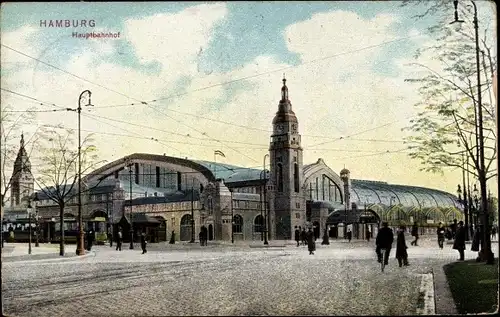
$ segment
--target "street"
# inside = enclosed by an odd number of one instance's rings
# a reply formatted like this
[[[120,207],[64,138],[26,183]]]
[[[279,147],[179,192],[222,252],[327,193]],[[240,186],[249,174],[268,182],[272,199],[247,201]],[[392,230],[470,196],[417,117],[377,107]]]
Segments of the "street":
[[[117,251],[107,246],[94,247],[95,256],[59,261],[41,261],[7,262],[2,266],[4,313],[15,316],[31,316],[68,315],[75,316],[98,315],[411,315],[416,313],[422,275],[439,266],[456,260],[459,254],[448,245],[441,251],[429,241],[423,241],[419,247],[409,247],[410,267],[399,268],[392,249],[390,262],[384,273],[380,273],[380,266],[376,261],[372,242],[346,242],[336,241],[327,246],[322,246],[318,243],[315,255],[309,255],[306,247],[258,248],[217,246],[204,249],[180,250],[161,250],[162,246],[157,246],[143,255],[138,249]],[[475,257],[475,253],[466,250],[466,258]]]

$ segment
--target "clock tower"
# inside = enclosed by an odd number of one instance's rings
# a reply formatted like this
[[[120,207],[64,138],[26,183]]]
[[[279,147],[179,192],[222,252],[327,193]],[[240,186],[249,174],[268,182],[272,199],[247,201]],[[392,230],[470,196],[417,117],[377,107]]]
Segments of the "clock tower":
[[[270,178],[269,182],[270,186],[269,196],[270,218],[270,233],[272,238],[277,239],[293,239],[294,226],[305,225],[305,216],[306,206],[304,192],[302,187],[303,177],[303,150],[301,146],[301,138],[298,128],[298,121],[295,114],[292,110],[292,106],[288,95],[288,89],[286,85],[286,80],[284,77],[281,92],[281,100],[279,101],[278,110],[273,120],[273,133],[271,136],[269,151],[270,159]]]

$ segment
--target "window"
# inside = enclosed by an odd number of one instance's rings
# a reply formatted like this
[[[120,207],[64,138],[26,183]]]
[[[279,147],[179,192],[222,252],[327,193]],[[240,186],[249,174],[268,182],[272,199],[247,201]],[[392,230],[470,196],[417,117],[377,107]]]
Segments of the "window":
[[[294,190],[297,194],[300,190],[299,177],[299,167],[297,163],[295,163],[294,166]]]
[[[160,167],[158,166],[156,166],[156,187],[161,187],[160,176]]]
[[[296,204],[296,208],[300,208],[300,203],[297,202]]]
[[[180,191],[182,190],[182,176],[180,172],[177,172],[177,190]]]
[[[203,186],[204,185],[200,183],[200,193],[202,193],[204,188]]]
[[[263,232],[264,230],[264,220],[262,216],[260,215],[259,215],[255,217],[254,224],[254,232]]]
[[[243,218],[239,215],[234,215],[233,220],[233,232],[236,233],[242,233],[243,222]]]
[[[213,214],[213,202],[211,197],[209,197],[208,200],[208,214],[211,215]]]
[[[277,164],[277,178],[278,192],[283,192],[283,168],[281,163]]]
[[[134,164],[135,174],[135,183],[138,184],[139,184],[139,164],[137,163]]]
[[[296,213],[296,219],[300,219],[300,213]]]

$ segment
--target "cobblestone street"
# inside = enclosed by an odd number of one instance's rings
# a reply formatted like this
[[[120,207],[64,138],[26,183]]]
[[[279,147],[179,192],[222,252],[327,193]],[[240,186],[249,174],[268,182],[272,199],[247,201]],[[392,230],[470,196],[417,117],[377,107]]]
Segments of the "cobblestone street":
[[[151,250],[143,256],[139,250],[116,251],[108,246],[95,246],[95,256],[59,261],[21,261],[4,263],[2,272],[4,313],[15,316],[32,316],[67,315],[76,316],[99,315],[339,315],[411,315],[416,313],[422,274],[427,273],[434,267],[456,260],[459,254],[448,245],[443,251],[432,245],[409,248],[410,267],[399,268],[393,254],[384,274],[376,261],[372,243],[351,243],[335,242],[328,246],[317,245],[316,255],[308,255],[306,247],[259,248],[229,247],[220,246],[189,250]],[[465,257],[471,258],[476,255],[468,250]]]

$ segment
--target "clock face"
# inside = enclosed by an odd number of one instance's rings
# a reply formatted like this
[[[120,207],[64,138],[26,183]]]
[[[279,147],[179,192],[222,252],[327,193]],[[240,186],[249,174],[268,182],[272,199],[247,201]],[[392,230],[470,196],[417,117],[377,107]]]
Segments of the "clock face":
[[[284,131],[284,125],[282,124],[277,124],[276,127],[276,131],[279,132],[279,133]]]
[[[297,125],[296,124],[292,124],[292,128],[291,126],[293,132],[297,132]]]

